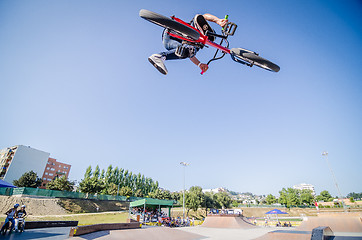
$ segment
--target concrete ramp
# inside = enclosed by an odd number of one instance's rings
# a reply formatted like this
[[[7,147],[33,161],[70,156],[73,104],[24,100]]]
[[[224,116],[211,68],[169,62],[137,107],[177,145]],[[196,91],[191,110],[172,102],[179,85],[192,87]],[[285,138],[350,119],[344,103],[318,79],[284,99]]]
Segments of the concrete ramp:
[[[298,230],[305,231],[310,231],[315,228],[321,226],[329,226],[333,231],[334,232],[362,232],[362,226],[361,217],[342,213],[338,215],[321,215],[317,217],[308,217],[308,219],[302,222],[302,223],[298,228]]]
[[[362,239],[362,219],[359,214],[351,213],[340,213],[338,214],[321,214],[317,217],[308,217],[306,221],[305,219],[300,226],[294,229],[285,230],[282,228],[276,231],[270,232],[259,238],[256,240],[272,240],[303,239],[307,240],[312,238],[312,231],[322,226],[329,227],[332,233],[328,236],[336,240],[339,239]]]
[[[239,215],[210,215],[208,216],[207,216],[203,224],[202,223],[202,227],[215,228],[240,228],[247,229],[256,227],[245,218]]]

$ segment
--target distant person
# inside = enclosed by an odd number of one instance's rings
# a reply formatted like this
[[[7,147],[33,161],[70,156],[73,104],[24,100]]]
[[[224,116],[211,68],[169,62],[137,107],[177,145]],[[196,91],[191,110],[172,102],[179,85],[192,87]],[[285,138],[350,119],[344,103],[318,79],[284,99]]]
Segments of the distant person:
[[[17,212],[17,208],[19,207],[19,204],[15,204],[13,208],[10,209],[4,214],[7,215],[6,220],[5,218],[5,222],[1,229],[1,233],[5,227],[9,221],[12,224],[10,230],[11,232],[14,229],[15,225],[15,221],[14,219]]]
[[[20,218],[22,221],[22,225],[23,223],[22,229],[26,228],[25,227],[25,218],[27,215],[26,211],[25,210],[26,206],[24,205],[22,205],[20,210],[18,212],[17,210],[15,221],[15,231],[18,231],[18,226]]]

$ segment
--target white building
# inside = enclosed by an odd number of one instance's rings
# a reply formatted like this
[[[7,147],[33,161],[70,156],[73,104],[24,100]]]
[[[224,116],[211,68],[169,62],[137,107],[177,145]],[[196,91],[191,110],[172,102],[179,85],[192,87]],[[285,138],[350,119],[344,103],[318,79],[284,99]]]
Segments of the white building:
[[[0,150],[0,179],[1,179],[9,183],[11,183],[15,180],[19,179],[24,173],[29,171],[33,171],[39,176],[37,177],[42,177],[45,168],[50,155],[50,153],[45,152],[22,145],[17,145],[19,146],[15,146]]]
[[[228,191],[224,188],[220,187],[221,188],[209,189],[203,189],[202,192],[205,192],[203,193],[208,192],[216,193]]]
[[[294,189],[305,190],[303,189],[310,190],[312,191],[312,195],[314,196],[316,195],[315,191],[315,187],[313,185],[304,183],[300,183],[302,184],[294,185],[293,187]]]

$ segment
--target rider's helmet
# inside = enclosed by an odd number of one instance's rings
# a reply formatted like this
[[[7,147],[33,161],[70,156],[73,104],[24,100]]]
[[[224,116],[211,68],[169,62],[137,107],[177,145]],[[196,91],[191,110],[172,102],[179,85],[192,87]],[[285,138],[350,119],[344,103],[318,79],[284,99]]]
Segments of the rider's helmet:
[[[25,208],[27,206],[23,205],[22,204],[21,208]]]
[[[14,206],[14,208],[20,207],[18,206],[20,205],[16,203]]]

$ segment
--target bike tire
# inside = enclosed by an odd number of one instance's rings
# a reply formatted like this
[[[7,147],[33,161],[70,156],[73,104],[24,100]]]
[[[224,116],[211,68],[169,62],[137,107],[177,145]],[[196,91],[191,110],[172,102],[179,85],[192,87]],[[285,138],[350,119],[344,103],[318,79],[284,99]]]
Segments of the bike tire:
[[[275,72],[279,72],[280,68],[279,66],[270,61],[259,56],[254,53],[243,50],[243,49],[234,48],[230,50],[231,54],[233,54],[237,56],[241,56],[241,58],[245,58],[249,60],[252,64],[267,70]]]
[[[144,19],[162,27],[173,30],[174,31],[183,35],[193,40],[198,40],[200,36],[200,33],[195,30],[176,21],[170,18],[148,10],[142,9],[141,9],[139,13],[139,16]]]

